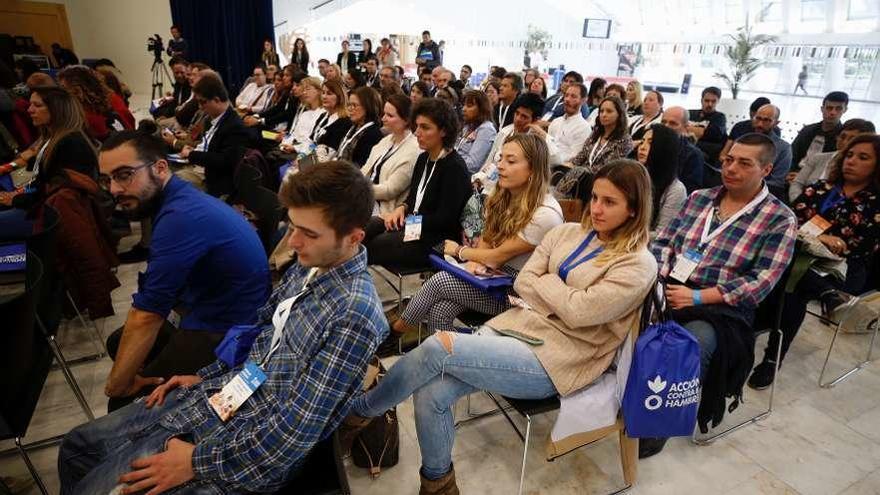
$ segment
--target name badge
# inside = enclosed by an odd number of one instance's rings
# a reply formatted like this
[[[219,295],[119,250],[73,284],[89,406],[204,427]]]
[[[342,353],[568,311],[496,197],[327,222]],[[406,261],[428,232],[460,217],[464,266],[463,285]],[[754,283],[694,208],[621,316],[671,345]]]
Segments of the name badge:
[[[816,237],[822,234],[830,228],[832,224],[821,216],[819,215],[815,215],[807,222],[799,228],[799,232],[802,236],[809,237]]]
[[[228,421],[245,401],[266,381],[266,375],[253,361],[249,360],[245,364],[244,369],[224,386],[221,390],[210,397],[209,403],[215,412],[222,421]]]
[[[702,254],[694,250],[688,250],[681,257],[677,258],[676,263],[670,275],[671,278],[683,284],[686,283],[690,276],[695,270],[703,258]]]
[[[420,239],[422,230],[422,223],[423,219],[422,215],[411,215],[406,218],[404,237],[402,241],[407,242],[416,241]]]

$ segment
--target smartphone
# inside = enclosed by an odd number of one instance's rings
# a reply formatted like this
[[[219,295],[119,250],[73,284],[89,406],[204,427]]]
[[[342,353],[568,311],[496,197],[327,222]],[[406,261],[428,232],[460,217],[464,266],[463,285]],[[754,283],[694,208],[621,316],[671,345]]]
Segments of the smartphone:
[[[541,345],[545,342],[542,339],[523,334],[523,333],[510,329],[495,329],[497,333],[507,336],[512,337],[532,345]]]

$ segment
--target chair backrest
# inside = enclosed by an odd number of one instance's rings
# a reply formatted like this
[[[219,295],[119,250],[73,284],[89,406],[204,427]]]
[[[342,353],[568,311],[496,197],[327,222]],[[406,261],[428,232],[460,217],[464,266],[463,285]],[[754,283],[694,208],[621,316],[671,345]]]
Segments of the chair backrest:
[[[278,227],[282,212],[282,207],[276,193],[261,186],[257,186],[247,194],[241,197],[243,205],[255,215],[258,234],[268,255],[275,248],[271,245],[271,240]]]
[[[54,335],[62,318],[62,304],[58,303],[63,299],[64,288],[62,278],[58,269],[56,253],[56,246],[60,220],[57,210],[47,204],[41,209],[42,215],[40,221],[42,228],[26,239],[28,250],[34,253],[42,263],[43,277],[40,290],[36,297],[36,310],[48,332]]]
[[[43,268],[39,258],[33,253],[29,251],[26,287],[21,294],[0,303],[0,313],[4,317],[3,332],[0,332],[0,439],[5,439],[24,436],[34,412],[52,362],[52,353],[45,335],[36,323],[36,297],[39,293],[43,277]]]
[[[231,204],[242,203],[244,198],[252,193],[254,189],[260,186],[262,178],[262,172],[252,166],[242,163],[237,167],[234,178],[234,184],[235,192]]]

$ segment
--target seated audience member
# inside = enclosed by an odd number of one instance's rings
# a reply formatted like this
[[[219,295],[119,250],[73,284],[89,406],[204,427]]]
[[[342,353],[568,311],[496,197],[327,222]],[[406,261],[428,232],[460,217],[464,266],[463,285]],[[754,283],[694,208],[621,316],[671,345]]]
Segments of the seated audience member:
[[[350,414],[339,431],[344,451],[356,433],[374,417],[413,395],[421,459],[421,494],[458,494],[451,458],[455,432],[452,406],[461,397],[480,389],[518,399],[540,399],[559,395],[566,396],[584,388],[608,370],[619,347],[638,324],[642,302],[655,281],[656,263],[647,248],[650,210],[650,183],[644,168],[630,161],[608,165],[599,172],[590,209],[582,223],[567,223],[552,229],[543,239],[518,275],[514,288],[529,308],[514,307],[489,321],[477,335],[438,332],[396,362],[376,387],[354,399]],[[543,345],[535,345],[497,332],[510,329],[543,341]]]
[[[556,185],[556,191],[561,195],[585,199],[589,197],[589,183],[591,179],[602,166],[616,159],[626,157],[633,149],[632,140],[626,128],[626,116],[623,101],[616,97],[608,97],[601,101],[598,121],[590,137],[584,144],[580,152],[569,162],[563,164],[564,175],[559,179]]]
[[[119,97],[112,100],[120,101],[124,104],[124,108],[129,109],[129,100],[132,94],[131,90],[128,87],[121,79],[121,74],[115,66],[107,65],[99,65],[94,68],[100,80],[104,82],[111,90],[114,96]]]
[[[337,156],[341,160],[351,161],[360,169],[366,162],[373,148],[383,137],[380,120],[383,109],[382,101],[377,91],[370,87],[361,87],[351,93],[348,102],[348,111],[351,125],[340,143]]]
[[[205,172],[193,171],[197,178],[194,182],[203,181],[206,191],[213,196],[227,195],[233,193],[233,177],[235,168],[243,156],[248,140],[248,134],[242,123],[241,119],[232,107],[225,87],[219,78],[203,76],[193,88],[194,97],[206,115],[206,119],[210,119],[200,143],[195,146],[185,146],[180,153],[181,157],[188,160],[191,169],[202,166]]]
[[[769,104],[761,107],[756,113],[752,120],[752,126],[756,133],[768,136],[773,141],[776,151],[776,155],[773,162],[773,168],[770,175],[765,180],[768,187],[773,194],[785,201],[786,176],[791,166],[791,146],[780,138],[774,131],[779,121],[780,111],[775,105]]]
[[[674,218],[678,216],[687,197],[687,193],[685,187],[677,177],[678,155],[680,151],[680,139],[676,132],[660,124],[654,124],[643,134],[641,142],[636,151],[637,161],[647,168],[651,180],[653,201],[650,228],[653,237],[658,232],[663,230]]]
[[[371,181],[376,202],[372,216],[381,216],[391,213],[397,206],[405,203],[412,178],[413,168],[421,151],[417,140],[411,131],[410,119],[412,104],[404,94],[392,95],[384,105],[383,127],[388,133],[378,144],[374,146],[362,171]]]
[[[421,100],[424,98],[430,98],[430,87],[425,83],[421,81],[416,81],[412,86],[410,92],[410,98],[413,105],[417,104]]]
[[[587,116],[591,113],[593,109],[599,106],[604,97],[605,89],[607,82],[605,79],[597,77],[592,80],[589,87],[587,99]]]
[[[752,120],[759,109],[763,106],[772,103],[767,97],[758,97],[750,104],[749,111],[749,117],[747,120],[739,121],[732,126],[728,134],[725,146],[719,154],[720,157],[725,156],[727,151],[734,141],[741,136],[755,131],[752,125]],[[782,131],[777,127],[772,130],[779,136]]]
[[[689,110],[689,133],[693,135],[697,141],[696,146],[704,152],[706,163],[713,164],[720,163],[720,152],[726,142],[726,135],[727,131],[725,114],[716,110],[717,104],[721,97],[721,90],[716,87],[707,87],[701,93],[701,109]]]
[[[499,101],[493,112],[493,121],[497,129],[499,130],[513,123],[513,104],[522,91],[523,87],[522,79],[519,75],[512,73],[508,73],[501,79],[499,95]]]
[[[276,94],[280,91],[280,100],[274,105],[253,115],[244,118],[243,124],[248,127],[258,126],[264,129],[289,132],[292,128],[288,126],[299,107],[299,101],[291,96],[296,78],[300,81],[305,78],[304,72],[297,72],[295,68],[289,65],[283,68],[282,73],[282,81],[281,88],[275,91]]]
[[[627,107],[628,118],[643,114],[642,103],[643,105],[643,89],[641,83],[637,80],[632,80],[627,83],[625,92]]]
[[[310,56],[304,39],[300,38],[296,38],[290,58],[291,63],[296,65],[303,72],[308,74],[309,68],[309,62]]]
[[[695,146],[688,131],[688,112],[684,107],[674,106],[664,111],[661,118],[661,124],[675,131],[680,136],[677,172],[679,180],[683,183],[688,193],[704,188],[704,161],[702,151]]]
[[[370,264],[384,265],[388,264],[406,268],[427,266],[430,249],[444,239],[459,239],[461,230],[459,219],[463,208],[472,193],[465,162],[453,148],[459,132],[459,123],[453,109],[445,102],[433,98],[421,101],[413,108],[413,120],[415,124],[415,134],[422,151],[415,164],[407,198],[405,202],[386,214],[372,218],[367,226],[365,243]]]
[[[236,98],[235,102],[236,108],[245,114],[258,113],[262,112],[266,107],[271,96],[273,85],[267,83],[265,71],[263,65],[258,65],[254,67],[252,74],[252,81],[244,87]]]
[[[380,88],[380,82],[378,68],[378,62],[376,58],[369,58],[364,64],[365,68],[364,77],[364,83],[366,86],[378,89]]]
[[[503,128],[497,133],[492,147],[483,165],[477,173],[472,175],[472,181],[487,194],[491,193],[497,178],[496,164],[501,160],[501,153],[503,144],[510,135],[517,133],[539,133],[543,139],[546,135],[542,129],[534,125],[539,119],[544,103],[538,96],[530,93],[524,93],[515,100],[512,111],[514,115],[513,123]],[[555,149],[550,149],[551,156],[555,154]]]
[[[331,64],[326,67],[325,73],[325,81],[329,81],[331,80],[339,82],[341,85],[343,82],[343,72],[339,65],[335,64]]]
[[[356,89],[365,86],[365,79],[359,68],[349,68],[348,72],[344,73],[342,81],[347,94]]]
[[[185,493],[273,493],[298,472],[312,447],[332,433],[348,414],[353,394],[362,387],[367,364],[387,332],[380,302],[367,268],[365,251],[360,243],[373,201],[370,185],[357,169],[343,162],[331,162],[292,177],[283,183],[280,195],[291,220],[290,245],[299,256],[265,306],[248,314],[258,333],[243,363],[218,360],[190,375],[175,376],[154,391],[148,399],[76,428],[66,435],[59,451],[60,493],[115,493],[120,486],[126,490]],[[247,399],[230,405],[225,396],[246,369],[257,370],[266,378]]]
[[[519,133],[507,137],[503,147],[502,158],[498,163],[499,181],[492,194],[486,199],[483,214],[485,224],[478,244],[474,247],[464,246],[455,241],[445,240],[443,252],[466,263],[467,269],[477,275],[503,267],[518,271],[522,269],[532,252],[548,231],[563,223],[562,209],[549,192],[548,148],[544,140],[537,136]],[[428,280],[413,297],[402,315],[392,314],[391,333],[386,351],[397,351],[397,340],[409,330],[413,329],[427,316],[428,331],[454,331],[453,322],[458,315],[468,309],[493,316],[510,308],[509,303],[480,290],[447,272],[439,272]]]
[[[550,157],[550,166],[571,161],[576,156],[583,146],[584,142],[588,139],[591,131],[590,126],[580,113],[581,109],[586,97],[587,91],[586,87],[580,83],[570,83],[565,87],[563,102],[563,117],[553,119],[549,126],[546,138],[551,149],[556,149],[556,155]]]
[[[399,53],[396,47],[391,42],[389,38],[382,38],[380,41],[380,47],[376,52],[376,57],[379,67],[382,68],[389,67],[393,69],[397,62],[397,57]]]
[[[173,90],[171,95],[163,97],[155,109],[151,109],[151,114],[158,119],[174,117],[177,108],[181,107],[191,97],[191,88],[188,81],[188,76],[189,64],[185,59],[179,58],[173,58],[169,63],[174,81],[172,85]]]
[[[176,152],[180,152],[185,146],[192,146],[198,143],[202,138],[208,124],[211,120],[205,112],[199,105],[197,100],[192,95],[190,100],[183,105],[182,109],[176,112],[175,121],[183,114],[188,114],[190,106],[194,105],[198,107],[195,112],[186,117],[189,123],[176,131],[172,132],[172,127],[166,127],[161,132],[161,136],[168,145],[170,149]],[[219,74],[212,70],[207,69],[197,71],[191,81],[197,82],[203,78],[212,78],[217,81],[221,81]],[[203,188],[203,183],[197,187]],[[164,121],[158,125],[165,125]],[[203,182],[203,178],[197,182]]]
[[[434,84],[432,78],[432,73],[431,69],[425,68],[419,69],[419,81],[423,82],[429,88],[429,92],[424,94],[427,96],[433,96]]]
[[[323,58],[318,60],[318,64],[319,76],[322,78],[326,78],[326,72],[330,65],[330,64],[329,60]]]
[[[793,291],[785,294],[781,318],[782,348],[780,360],[784,358],[805,317],[808,302],[816,298],[821,302],[823,313],[834,318],[834,311],[850,299],[837,291],[858,295],[870,289],[876,281],[869,280],[870,266],[880,251],[880,137],[872,134],[853,137],[840,151],[831,166],[827,180],[821,180],[806,187],[801,195],[791,203],[800,226],[831,224],[818,235],[802,234],[820,241],[830,252],[845,259],[846,269],[843,278],[814,264],[797,282]],[[762,361],[754,370],[748,382],[749,386],[759,390],[767,387],[773,382],[779,338],[777,332],[772,332]],[[870,318],[857,324],[866,328]]]
[[[265,71],[267,82],[271,84],[275,79],[276,74],[280,73],[280,69],[278,64],[269,64],[265,66]]]
[[[626,106],[625,89],[620,85],[615,83],[607,85],[604,91],[605,97],[614,96],[621,99]],[[587,122],[591,129],[595,127],[599,112],[599,106],[595,106],[586,118]],[[627,115],[627,126],[630,125]]]
[[[462,87],[463,90],[473,89],[471,84],[470,79],[473,73],[473,69],[470,65],[465,64],[460,68],[459,79],[463,84]]]
[[[773,142],[767,135],[747,134],[735,142],[722,165],[722,186],[697,191],[688,198],[682,212],[656,237],[652,248],[660,266],[659,276],[667,283],[666,295],[671,311],[670,318],[681,324],[697,338],[700,347],[702,396],[697,422],[703,431],[709,423],[716,427],[727,408],[726,397],[741,398],[743,385],[754,361],[754,333],[752,328],[757,305],[766,297],[781,278],[791,260],[796,236],[797,220],[785,204],[769,193],[763,179],[771,173],[775,151]],[[667,439],[642,438],[640,442],[640,457],[648,457],[661,451]]]
[[[378,78],[379,84],[379,88],[383,90],[387,88],[394,87],[401,89],[400,83],[397,70],[392,66],[385,66],[380,69]]]
[[[639,146],[644,134],[655,124],[661,122],[663,109],[663,97],[661,93],[652,90],[645,93],[641,115],[635,116],[629,126],[629,130],[635,149]]]
[[[800,163],[804,158],[816,153],[823,152],[836,151],[836,138],[841,130],[841,119],[848,109],[849,98],[847,93],[840,91],[834,91],[827,94],[823,100],[821,108],[822,121],[804,126],[798,133],[792,144],[792,163],[795,170],[799,169]]]
[[[523,77],[523,91],[525,92],[530,91],[530,87],[535,78],[539,77],[539,74],[537,70],[531,68],[524,70]],[[543,99],[547,98],[545,94],[542,98]]]
[[[49,206],[58,211],[60,221],[54,255],[60,275],[78,308],[87,310],[92,319],[114,315],[110,292],[120,284],[110,269],[119,264],[111,245],[109,228],[100,212],[99,188],[97,184],[97,154],[86,133],[85,115],[78,101],[61,87],[33,87],[30,99],[29,113],[40,134],[32,150],[26,150],[10,163],[2,167],[10,169],[32,166],[35,176],[23,191],[0,192],[0,204],[13,208],[0,210],[0,240],[23,239],[36,233],[34,227],[43,224],[44,207]]]
[[[306,77],[298,84],[299,100],[292,124],[287,134],[283,138],[279,148],[285,153],[292,153],[296,151],[303,153],[308,153],[313,145],[312,134],[319,119],[327,114],[322,105],[321,88],[323,83],[316,77]],[[291,99],[297,99],[292,96]]]
[[[269,287],[268,266],[263,248],[253,228],[231,207],[199,191],[172,174],[165,159],[164,148],[158,138],[135,131],[116,134],[103,145],[100,155],[101,171],[120,207],[135,219],[153,218],[153,230],[146,270],[138,280],[138,286],[125,325],[108,337],[108,348],[115,361],[104,391],[111,398],[109,410],[123,406],[138,396],[146,386],[158,384],[176,374],[190,374],[214,361],[214,350],[228,329],[235,325],[252,323],[255,311],[265,302]],[[177,328],[166,320],[175,307],[182,318]]]
[[[565,74],[556,94],[547,99],[542,114],[540,125],[545,129],[549,127],[549,123],[565,114],[564,107],[564,97],[566,88],[572,84],[583,84],[583,77],[575,71],[570,71]],[[585,97],[581,109],[582,117],[587,118],[589,114],[586,105],[586,99]]]
[[[337,55],[336,64],[340,69],[342,74],[348,73],[349,69],[354,68],[358,68],[357,61],[357,55],[349,50],[350,45],[348,40],[343,40],[341,43],[342,51]],[[332,79],[328,74],[325,78]]]
[[[455,80],[455,76],[453,72],[445,68],[441,67],[436,67],[432,72],[432,77],[435,72],[437,73],[436,81],[437,79],[436,85],[438,89],[450,87]]]
[[[316,145],[319,159],[323,161],[337,153],[344,137],[352,125],[347,109],[347,98],[342,84],[338,81],[331,79],[324,81],[322,85],[321,99],[324,112],[317,118],[309,140]]]
[[[528,86],[528,90],[533,93],[539,96],[543,99],[546,99],[547,95],[547,91],[546,82],[542,77],[539,76],[534,78]]]
[[[58,82],[60,86],[72,94],[80,103],[85,111],[89,135],[94,139],[101,141],[107,138],[111,132],[127,129],[134,129],[134,118],[120,97],[114,94],[98,77],[95,71],[85,66],[69,66],[58,73]]]
[[[476,173],[485,162],[493,145],[497,133],[492,120],[492,108],[488,98],[484,93],[474,90],[467,90],[464,95],[462,112],[463,116],[463,122],[462,131],[455,148],[464,160],[470,173]]]
[[[454,88],[447,86],[448,87],[437,88],[435,94],[435,98],[440,99],[446,102],[451,106],[452,106],[461,121],[461,115],[458,95]]]
[[[789,184],[788,196],[790,201],[794,201],[803,191],[806,186],[827,178],[830,166],[837,158],[838,151],[815,153],[805,158],[801,162],[800,172],[789,172],[789,177],[794,175]],[[872,122],[857,118],[853,118],[844,123],[841,130],[836,139],[836,150],[844,150],[851,139],[862,134],[874,134],[877,130]]]
[[[71,49],[61,47],[59,43],[52,43],[51,47],[51,51],[58,68],[65,68],[68,66],[76,65],[80,63],[79,59]]]
[[[189,99],[182,105],[176,109],[174,117],[177,123],[180,128],[187,128],[197,123],[195,118],[197,114],[200,114],[200,106],[193,96],[191,90]],[[190,88],[193,88],[203,75],[202,72],[216,74],[219,79],[219,74],[210,70],[210,67],[205,64],[197,62],[190,64],[188,71],[188,81]]]

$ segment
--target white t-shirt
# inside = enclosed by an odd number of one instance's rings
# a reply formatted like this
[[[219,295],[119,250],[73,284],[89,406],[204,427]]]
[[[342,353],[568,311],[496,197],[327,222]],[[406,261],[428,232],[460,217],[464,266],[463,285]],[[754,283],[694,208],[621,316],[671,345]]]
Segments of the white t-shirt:
[[[561,207],[553,195],[548,193],[544,198],[543,202],[536,210],[531,220],[522,231],[518,233],[519,238],[534,246],[538,246],[542,241],[546,233],[555,227],[562,224],[564,221],[563,213]],[[520,271],[532,253],[525,253],[515,257],[505,264]]]

